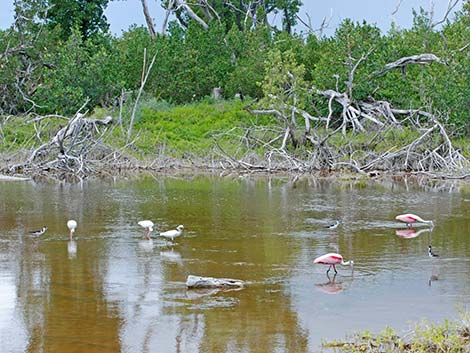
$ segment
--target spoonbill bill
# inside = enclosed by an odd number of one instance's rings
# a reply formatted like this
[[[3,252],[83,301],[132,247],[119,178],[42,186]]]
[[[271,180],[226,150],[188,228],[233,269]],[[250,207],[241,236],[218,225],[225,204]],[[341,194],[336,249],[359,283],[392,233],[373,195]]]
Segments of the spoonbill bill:
[[[145,237],[149,240],[151,239],[150,236],[150,234],[153,230],[154,224],[152,221],[148,220],[143,220],[138,222],[139,225],[144,228],[144,233],[143,237]]]
[[[316,258],[313,262],[315,263],[313,264],[320,264],[329,265],[329,267],[326,273],[328,274],[331,268],[333,268],[336,275],[337,271],[335,265],[339,264],[344,265],[349,265],[353,271],[353,267],[354,263],[353,260],[348,261],[344,262],[342,255],[341,255],[337,253],[328,253],[326,254]]]
[[[418,216],[414,214],[404,214],[396,216],[396,219],[405,223],[410,229],[413,223],[423,223],[431,225],[432,228],[434,225],[432,220],[425,220]]]
[[[173,238],[181,236],[184,226],[183,225],[179,225],[176,229],[177,230],[171,230],[164,232],[160,233],[160,236],[167,237],[165,238],[170,238],[173,242]]]
[[[434,253],[432,249],[432,247],[430,244],[428,247],[428,253],[429,257],[439,257],[439,255]]]
[[[38,236],[42,235],[46,232],[48,228],[45,225],[41,230],[37,230],[29,231],[29,234]]]
[[[330,229],[335,229],[339,226],[341,222],[338,220],[336,220],[335,223],[325,226],[325,228]]]
[[[70,230],[70,234],[69,237],[72,242],[73,239],[73,235],[77,226],[77,222],[74,220],[68,220],[67,225],[68,229]]]

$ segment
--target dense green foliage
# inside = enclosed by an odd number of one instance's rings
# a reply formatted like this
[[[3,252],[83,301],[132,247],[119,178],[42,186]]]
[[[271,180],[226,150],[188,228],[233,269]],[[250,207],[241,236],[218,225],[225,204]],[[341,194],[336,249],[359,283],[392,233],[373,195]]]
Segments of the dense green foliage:
[[[47,0],[46,5],[49,9],[44,17],[50,28],[60,27],[60,37],[66,40],[74,28],[79,31],[83,38],[87,39],[97,35],[100,33],[104,33],[108,30],[109,26],[105,17],[104,12],[109,0]]]
[[[16,114],[32,110],[41,113],[72,114],[89,98],[88,109],[96,107],[115,108],[121,92],[135,92],[141,86],[144,55],[146,51],[146,68],[154,54],[157,58],[145,87],[146,93],[158,100],[163,100],[175,104],[185,104],[200,100],[210,95],[213,87],[220,87],[225,98],[231,98],[238,92],[255,99],[266,99],[266,93],[282,95],[289,89],[279,84],[273,92],[268,81],[276,80],[275,66],[281,72],[295,71],[295,84],[306,92],[295,98],[314,115],[327,114],[328,106],[325,100],[308,94],[306,88],[314,86],[321,90],[332,89],[349,92],[354,100],[374,99],[387,100],[397,108],[423,108],[450,118],[449,122],[459,127],[462,135],[470,132],[470,111],[469,107],[470,85],[470,2],[465,2],[461,11],[441,27],[430,26],[430,15],[423,11],[416,12],[413,26],[409,29],[392,28],[386,35],[373,25],[345,20],[331,37],[302,36],[291,32],[301,3],[297,0],[281,0],[262,2],[265,6],[256,9],[258,20],[271,12],[282,13],[283,30],[272,29],[264,20],[248,26],[230,7],[214,2],[214,9],[224,16],[217,20],[209,21],[207,29],[181,12],[178,20],[170,23],[167,32],[151,39],[146,28],[132,27],[117,38],[109,35],[103,12],[108,0],[85,1],[81,0],[49,1],[56,6],[46,12],[42,1],[27,0],[16,3],[17,19],[13,27],[0,33],[0,114]],[[431,52],[441,59],[441,63],[407,66],[405,75],[398,69],[379,74],[373,74],[388,64],[402,57]],[[348,86],[349,74],[358,61],[352,85]]]

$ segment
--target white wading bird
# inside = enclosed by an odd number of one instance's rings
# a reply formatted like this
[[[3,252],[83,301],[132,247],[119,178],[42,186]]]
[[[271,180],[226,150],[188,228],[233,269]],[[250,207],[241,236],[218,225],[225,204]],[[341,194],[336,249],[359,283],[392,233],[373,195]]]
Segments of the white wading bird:
[[[143,237],[145,237],[149,240],[151,239],[150,236],[150,234],[153,230],[154,224],[152,221],[148,220],[144,220],[138,222],[139,225],[144,228],[144,232]]]
[[[169,238],[173,241],[174,238],[181,236],[184,226],[183,225],[179,225],[176,229],[177,230],[171,230],[164,232],[160,233],[160,236],[167,237],[165,238]]]
[[[69,228],[70,232],[69,236],[70,240],[73,240],[73,235],[77,226],[77,222],[74,220],[69,220],[67,223],[67,227]]]

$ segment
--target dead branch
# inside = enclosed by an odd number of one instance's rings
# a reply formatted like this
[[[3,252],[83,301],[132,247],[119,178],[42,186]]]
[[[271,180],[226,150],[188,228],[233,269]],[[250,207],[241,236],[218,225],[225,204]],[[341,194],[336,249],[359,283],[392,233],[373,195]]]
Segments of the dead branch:
[[[146,49],[144,49],[143,66],[141,84],[134,104],[131,115],[128,132],[128,138],[130,138],[132,134],[132,132],[135,116],[137,109],[138,104],[144,88],[151,71],[156,59],[157,55],[157,53],[155,53],[148,68],[146,69],[145,65],[146,59]]]
[[[189,17],[190,17],[197,22],[205,29],[209,28],[208,27],[207,23],[198,16],[187,3],[185,0],[174,0],[174,4],[176,8],[183,8],[187,13]]]
[[[143,9],[144,16],[146,21],[148,30],[149,30],[149,34],[152,40],[154,40],[156,35],[152,17],[151,17],[146,0],[141,0],[142,5]]]
[[[455,7],[459,2],[461,0],[449,0],[447,9],[442,19],[438,21],[433,23],[431,21],[431,23],[430,27],[431,29],[445,22],[447,19],[450,13]]]
[[[424,54],[412,55],[414,56],[404,57],[399,59],[394,62],[386,64],[384,68],[380,70],[376,71],[371,74],[376,75],[380,75],[387,72],[397,68],[400,68],[405,75],[406,73],[406,66],[410,64],[414,64],[425,65],[435,62],[442,63],[442,62],[436,55],[428,53],[422,53]]]
[[[171,13],[171,11],[174,7],[174,1],[176,0],[169,0],[167,6],[165,14],[165,17],[162,26],[162,34],[165,34],[168,22],[169,17]]]

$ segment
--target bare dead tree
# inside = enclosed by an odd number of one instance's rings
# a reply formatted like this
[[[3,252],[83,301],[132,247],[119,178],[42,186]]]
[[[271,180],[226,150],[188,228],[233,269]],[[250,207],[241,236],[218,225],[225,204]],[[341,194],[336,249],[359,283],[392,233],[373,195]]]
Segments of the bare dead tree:
[[[154,40],[156,34],[155,32],[155,28],[152,17],[151,16],[148,7],[147,0],[141,0],[144,15],[147,25],[151,39]]]
[[[461,0],[449,0],[448,3],[448,5],[445,13],[442,19],[438,21],[434,22],[430,21],[430,27],[431,29],[445,22],[450,14],[451,12],[460,1]]]
[[[25,160],[18,164],[14,164],[7,167],[8,173],[15,173],[19,171],[28,174],[40,174],[44,171],[54,174],[66,173],[75,175],[79,178],[90,174],[93,170],[103,151],[111,151],[111,147],[103,143],[103,139],[113,121],[111,115],[101,119],[95,118],[87,118],[85,114],[81,112],[89,102],[86,102],[76,113],[73,117],[69,118],[62,116],[55,115],[41,116],[34,116],[27,120],[28,124],[36,124],[47,120],[56,119],[66,120],[66,125],[60,128],[51,139],[33,149]],[[39,133],[35,136],[41,141]]]
[[[173,10],[175,0],[168,0],[167,9],[166,7],[165,17],[162,26],[162,34],[165,34],[168,23],[168,20],[172,10]]]
[[[298,108],[291,92],[288,94],[293,104],[288,104],[277,97],[268,95],[272,102],[278,102],[265,108],[247,109],[252,114],[273,115],[282,123],[276,129],[256,126],[252,126],[240,131],[238,138],[234,130],[229,134],[248,150],[262,147],[266,153],[257,159],[251,154],[241,157],[231,156],[220,148],[221,156],[231,161],[225,167],[234,167],[241,166],[245,169],[286,170],[303,172],[323,169],[334,170],[348,168],[359,174],[377,175],[380,171],[401,170],[446,175],[460,173],[469,174],[470,162],[452,143],[451,134],[443,123],[449,119],[445,114],[438,114],[422,109],[402,109],[387,101],[375,100],[371,97],[364,101],[356,101],[353,96],[354,74],[360,64],[366,61],[372,49],[354,63],[350,62],[350,69],[345,93],[332,89],[321,90],[315,87],[311,88],[310,93],[324,99],[328,110],[327,116],[313,116],[308,112]],[[423,64],[441,61],[432,54],[421,54],[412,57],[402,58],[388,65],[385,69],[371,74],[378,75],[394,68],[414,63]],[[404,129],[410,132],[407,142],[397,146],[391,146],[384,152],[378,152],[375,147]],[[298,140],[292,137],[297,128],[296,117],[304,119],[304,137],[301,150],[296,148]],[[367,134],[369,138],[358,146],[354,139],[356,134]],[[343,143],[331,142],[332,138],[341,133]],[[289,140],[292,144],[289,149]]]
[[[128,131],[128,138],[130,138],[132,134],[132,131],[136,113],[139,101],[144,89],[146,83],[154,64],[157,56],[157,53],[155,53],[148,67],[146,67],[146,59],[147,53],[145,48],[144,50],[142,75],[140,88],[139,88],[135,102],[132,110]]]

